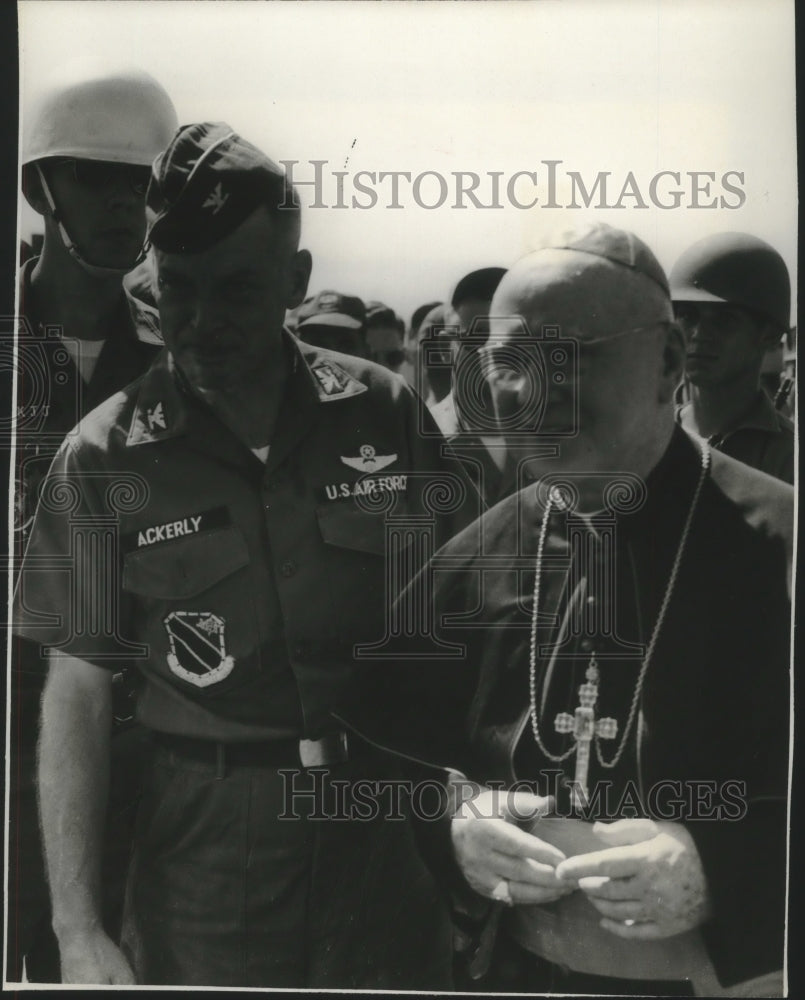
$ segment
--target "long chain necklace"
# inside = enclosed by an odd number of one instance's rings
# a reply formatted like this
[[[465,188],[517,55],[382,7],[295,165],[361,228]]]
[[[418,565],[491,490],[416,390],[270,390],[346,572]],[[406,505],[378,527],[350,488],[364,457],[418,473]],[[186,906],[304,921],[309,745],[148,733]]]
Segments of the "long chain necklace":
[[[602,767],[612,769],[617,765],[623,755],[638,708],[645,679],[672,596],[682,558],[700,496],[710,466],[710,449],[707,442],[702,442],[701,470],[677,550],[664,595],[638,678],[620,743],[614,755],[609,761],[605,760],[600,748],[600,739],[613,739],[617,734],[617,722],[613,718],[595,719],[594,708],[598,693],[599,671],[594,651],[586,673],[586,683],[579,686],[580,704],[574,716],[561,712],[555,721],[555,729],[561,733],[574,733],[575,743],[563,754],[554,754],[545,746],[540,733],[536,703],[537,625],[539,610],[543,557],[549,519],[553,506],[561,506],[558,489],[554,487],[548,494],[538,540],[531,626],[529,666],[530,716],[534,739],[542,752],[551,762],[560,763],[577,753],[576,779],[572,799],[577,804],[587,797],[586,780],[588,771],[591,742],[595,744],[596,756]]]

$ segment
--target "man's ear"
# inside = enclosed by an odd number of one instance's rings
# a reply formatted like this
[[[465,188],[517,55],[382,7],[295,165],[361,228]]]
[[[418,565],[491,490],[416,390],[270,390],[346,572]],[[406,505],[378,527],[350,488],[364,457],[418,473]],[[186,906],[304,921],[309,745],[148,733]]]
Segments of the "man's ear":
[[[686,348],[685,338],[682,329],[678,323],[674,321],[668,324],[665,330],[665,337],[662,358],[662,370],[659,389],[659,403],[667,403],[673,400],[677,389],[684,375]]]
[[[766,321],[761,328],[760,342],[765,351],[771,350],[779,346],[784,334],[777,325]]]
[[[39,170],[35,164],[24,164],[22,171],[22,189],[24,197],[33,210],[39,214],[45,216],[51,214],[51,210],[43,189]]]
[[[294,308],[304,302],[312,269],[312,256],[307,250],[297,250],[291,264],[291,286],[286,305],[287,309]]]

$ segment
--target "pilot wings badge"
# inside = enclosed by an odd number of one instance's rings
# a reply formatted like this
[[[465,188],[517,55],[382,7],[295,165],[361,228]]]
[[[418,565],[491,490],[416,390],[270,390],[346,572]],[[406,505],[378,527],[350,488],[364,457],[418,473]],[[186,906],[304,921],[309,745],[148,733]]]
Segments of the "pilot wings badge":
[[[397,460],[397,454],[387,455],[377,455],[374,447],[367,444],[361,446],[359,450],[359,456],[355,457],[341,455],[341,461],[346,465],[362,473],[369,472],[375,472],[385,468]]]

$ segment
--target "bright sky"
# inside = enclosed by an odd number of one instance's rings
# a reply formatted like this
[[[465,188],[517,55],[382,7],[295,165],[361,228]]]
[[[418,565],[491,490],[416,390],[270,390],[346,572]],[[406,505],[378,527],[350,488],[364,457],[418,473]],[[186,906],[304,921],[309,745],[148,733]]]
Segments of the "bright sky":
[[[797,206],[795,135],[794,4],[788,0],[555,0],[461,3],[247,2],[22,0],[20,11],[22,129],[36,94],[66,72],[136,66],[151,72],[171,93],[181,122],[224,119],[276,160],[298,160],[297,179],[313,179],[311,160],[325,160],[323,197],[329,207],[336,201],[335,171],[346,171],[344,201],[369,200],[354,187],[357,172],[408,171],[412,182],[400,179],[399,208],[391,208],[391,180],[370,182],[379,199],[373,208],[307,208],[302,241],[315,256],[311,292],[327,287],[385,301],[407,318],[420,302],[447,298],[458,277],[477,266],[509,265],[547,231],[595,218],[631,229],[649,243],[667,269],[687,245],[712,231],[743,230],[761,236],[783,252],[795,281]],[[616,203],[631,170],[635,181],[619,208],[572,208],[543,208],[549,197],[546,160],[557,161],[556,201],[565,207],[572,201],[571,170],[590,191],[599,172],[607,171],[607,204]],[[478,173],[481,203],[493,201],[491,172],[500,172],[500,209],[455,208],[455,171]],[[655,183],[657,200],[668,203],[673,189],[683,191],[679,208],[659,208],[650,199],[651,181],[661,171],[680,172],[680,184],[665,176]],[[690,172],[714,172],[710,188],[695,207]],[[539,205],[526,210],[510,204],[506,185],[517,171],[537,172],[537,184],[523,176],[513,185],[514,198]],[[425,170],[444,176],[449,193],[441,207],[426,209],[441,197],[438,178],[427,176],[415,192],[412,181]],[[24,207],[20,233],[29,236],[38,218]],[[303,204],[312,204],[314,188],[302,187]]]

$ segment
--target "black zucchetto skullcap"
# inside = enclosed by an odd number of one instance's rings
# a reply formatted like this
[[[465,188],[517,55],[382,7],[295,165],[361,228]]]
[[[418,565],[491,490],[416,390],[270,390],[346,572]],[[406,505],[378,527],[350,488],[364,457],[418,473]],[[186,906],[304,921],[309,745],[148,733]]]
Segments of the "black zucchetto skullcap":
[[[631,232],[615,228],[605,223],[595,223],[586,227],[571,230],[549,239],[537,248],[541,250],[548,249],[572,250],[601,257],[613,263],[626,267],[656,283],[670,297],[670,292],[668,280],[662,267],[648,245]]]
[[[166,252],[201,252],[231,234],[261,203],[279,211],[298,211],[298,206],[281,168],[256,147],[236,133],[224,122],[205,122],[180,127],[167,149],[154,160],[146,201],[146,207],[149,225],[148,238],[155,247]]]

